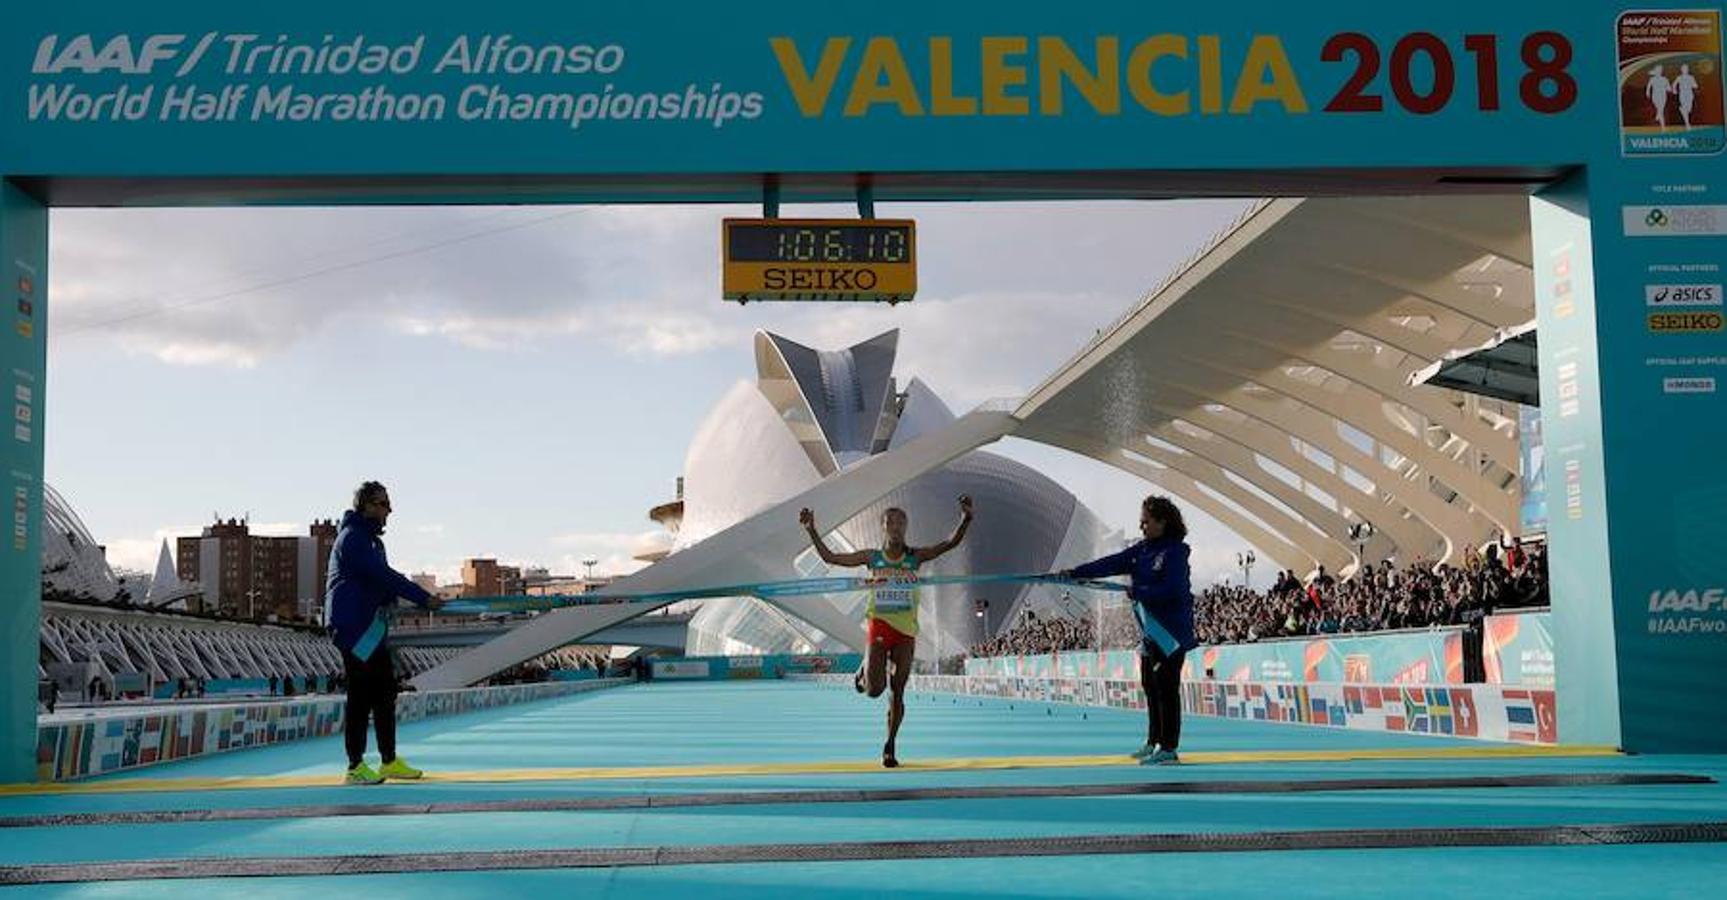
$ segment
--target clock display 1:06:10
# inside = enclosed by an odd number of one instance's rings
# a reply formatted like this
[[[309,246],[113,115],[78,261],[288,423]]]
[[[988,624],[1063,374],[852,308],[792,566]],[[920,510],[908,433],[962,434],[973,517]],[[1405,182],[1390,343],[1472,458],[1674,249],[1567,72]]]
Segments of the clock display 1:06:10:
[[[899,226],[744,226],[733,228],[729,238],[729,256],[733,262],[904,263],[911,262],[911,228]]]

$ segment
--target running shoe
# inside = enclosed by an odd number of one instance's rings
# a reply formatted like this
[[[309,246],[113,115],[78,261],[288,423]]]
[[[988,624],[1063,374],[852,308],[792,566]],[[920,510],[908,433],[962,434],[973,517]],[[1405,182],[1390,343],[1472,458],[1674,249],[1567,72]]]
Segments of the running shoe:
[[[346,785],[376,785],[384,782],[386,778],[363,761],[347,770],[345,780]]]
[[[383,765],[380,771],[381,780],[385,778],[395,780],[417,780],[423,778],[424,772],[409,765],[399,757]]]
[[[1131,758],[1142,761],[1155,754],[1159,751],[1158,745],[1153,742],[1148,742],[1131,754]]]
[[[1181,763],[1178,753],[1174,750],[1159,748],[1152,754],[1140,760],[1142,765],[1172,765]]]

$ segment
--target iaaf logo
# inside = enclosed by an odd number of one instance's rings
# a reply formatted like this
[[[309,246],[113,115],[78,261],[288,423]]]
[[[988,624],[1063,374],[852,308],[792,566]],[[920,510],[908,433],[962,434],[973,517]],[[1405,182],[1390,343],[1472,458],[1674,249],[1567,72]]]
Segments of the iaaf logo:
[[[80,34],[61,44],[59,35],[48,35],[39,43],[32,68],[34,74],[57,74],[70,70],[93,74],[112,70],[127,74],[150,74],[156,63],[169,61],[177,56],[187,36],[183,34],[159,34],[147,36],[135,50],[131,37],[119,34],[107,40],[98,51],[95,39],[89,34]]]
[[[1649,612],[1709,612],[1727,609],[1727,589],[1719,588],[1710,588],[1701,590],[1693,589],[1680,590],[1676,589],[1655,590],[1650,593]]]

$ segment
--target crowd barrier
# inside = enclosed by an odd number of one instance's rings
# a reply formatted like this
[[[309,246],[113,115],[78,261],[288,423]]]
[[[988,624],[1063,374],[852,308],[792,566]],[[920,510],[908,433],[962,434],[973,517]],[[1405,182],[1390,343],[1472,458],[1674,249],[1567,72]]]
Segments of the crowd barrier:
[[[214,753],[338,734],[342,728],[345,699],[338,695],[285,700],[260,700],[255,702],[96,713],[85,719],[43,722],[38,729],[37,780],[42,782],[76,779]],[[397,698],[397,721],[409,721],[573,695],[632,682],[626,679],[587,680],[405,693]]]
[[[659,658],[652,659],[652,677],[656,680],[713,680],[778,678],[838,672],[854,673],[861,664],[861,656],[857,654],[774,654],[759,656],[727,656]]]
[[[1465,684],[1465,630],[1460,627],[1366,634],[1338,634],[1251,643],[1200,647],[1187,655],[1183,675],[1189,681],[1454,685]],[[1544,611],[1487,617],[1482,628],[1483,659],[1487,683],[1553,688],[1553,647],[1549,614]],[[966,675],[999,677],[1138,680],[1138,656],[1134,650],[1082,650],[1043,655],[967,659],[964,666]]]
[[[1335,635],[1198,648],[1187,655],[1183,676],[1191,680],[1210,679],[1226,681],[1452,684],[1464,682],[1462,628],[1453,628],[1356,636]],[[1005,677],[1138,679],[1138,656],[1134,650],[1079,651],[1036,656],[967,659],[965,671],[968,675]]]
[[[1242,720],[1412,734],[1441,735],[1492,741],[1554,745],[1558,737],[1555,696],[1552,690],[1485,684],[1454,686],[1197,680],[1182,684],[1183,708],[1188,714]],[[985,675],[937,676],[912,676],[911,689],[973,696],[1128,709],[1144,709],[1144,696],[1138,681],[1093,677],[1032,677]],[[849,675],[818,676],[822,682],[851,688]]]

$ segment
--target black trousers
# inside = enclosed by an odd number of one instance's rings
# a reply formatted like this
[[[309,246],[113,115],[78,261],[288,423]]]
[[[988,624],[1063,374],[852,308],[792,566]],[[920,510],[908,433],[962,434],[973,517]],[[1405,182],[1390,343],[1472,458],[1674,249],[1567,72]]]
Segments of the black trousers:
[[[1179,650],[1172,654],[1165,654],[1154,645],[1149,645],[1141,655],[1142,685],[1146,696],[1148,719],[1148,743],[1153,743],[1172,751],[1178,748],[1181,734],[1182,714],[1180,687],[1185,650]]]
[[[396,743],[396,679],[388,645],[379,645],[367,660],[362,661],[351,653],[343,651],[344,674],[346,679],[345,741],[350,768],[363,761],[368,739],[368,719],[375,726],[378,747],[385,764],[395,759]]]

